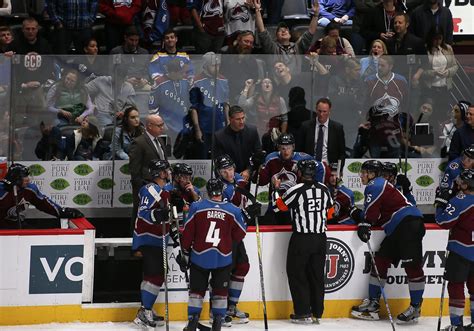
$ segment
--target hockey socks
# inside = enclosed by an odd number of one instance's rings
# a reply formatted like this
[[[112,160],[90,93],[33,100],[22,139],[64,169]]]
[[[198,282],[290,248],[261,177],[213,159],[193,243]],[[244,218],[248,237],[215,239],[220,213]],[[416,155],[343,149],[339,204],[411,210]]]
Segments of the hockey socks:
[[[164,281],[163,276],[144,276],[143,280],[140,287],[141,291],[141,298],[142,304],[145,309],[152,309],[160,290],[160,288]]]
[[[449,296],[449,309],[451,325],[456,325],[454,326],[462,325],[463,321],[463,316],[465,303],[464,288],[464,282],[448,282],[448,287],[447,285]]]
[[[235,306],[238,304],[240,296],[242,292],[245,276],[247,275],[250,266],[248,262],[244,263],[237,264],[231,275],[231,279],[229,284],[229,288],[228,290],[229,296],[228,300],[229,306]]]
[[[411,305],[415,307],[420,306],[422,301],[425,285],[425,278],[423,270],[421,265],[414,266],[405,266],[405,270],[408,277],[408,282],[411,301]]]

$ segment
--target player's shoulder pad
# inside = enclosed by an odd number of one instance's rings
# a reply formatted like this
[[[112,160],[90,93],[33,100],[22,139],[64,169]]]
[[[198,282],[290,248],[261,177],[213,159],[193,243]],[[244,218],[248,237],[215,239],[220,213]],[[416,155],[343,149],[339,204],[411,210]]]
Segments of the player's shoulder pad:
[[[306,153],[302,152],[294,152],[293,157],[292,159],[296,161],[305,160],[313,159],[312,156]]]
[[[279,156],[279,152],[275,151],[270,153],[266,156],[265,160],[265,164],[272,159],[278,158]]]
[[[450,169],[455,170],[459,168],[460,168],[461,160],[462,159],[458,158],[450,162],[448,166],[449,168]]]
[[[26,188],[35,191],[33,192],[38,192],[38,193],[40,192],[39,189],[36,184],[35,184],[31,182],[27,184]]]

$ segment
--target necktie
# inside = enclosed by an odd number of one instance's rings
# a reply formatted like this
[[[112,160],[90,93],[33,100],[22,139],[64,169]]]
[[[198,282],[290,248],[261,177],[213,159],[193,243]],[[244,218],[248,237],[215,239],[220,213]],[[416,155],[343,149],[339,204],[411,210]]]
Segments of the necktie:
[[[161,160],[165,160],[164,153],[160,143],[158,139],[159,138],[155,138],[154,140],[159,156]]]
[[[315,150],[315,158],[317,161],[321,161],[322,159],[323,144],[324,136],[324,125],[320,124],[319,127],[318,135]]]

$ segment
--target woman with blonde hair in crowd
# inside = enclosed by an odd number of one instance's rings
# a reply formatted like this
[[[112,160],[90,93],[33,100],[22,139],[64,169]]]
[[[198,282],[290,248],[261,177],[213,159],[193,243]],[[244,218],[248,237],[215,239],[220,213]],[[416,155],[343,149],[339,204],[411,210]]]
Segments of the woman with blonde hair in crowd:
[[[369,56],[364,58],[360,59],[360,67],[361,65],[360,72],[361,77],[364,81],[368,77],[378,72],[378,60],[380,56],[388,54],[387,48],[385,43],[381,39],[377,39],[372,42],[369,54]]]

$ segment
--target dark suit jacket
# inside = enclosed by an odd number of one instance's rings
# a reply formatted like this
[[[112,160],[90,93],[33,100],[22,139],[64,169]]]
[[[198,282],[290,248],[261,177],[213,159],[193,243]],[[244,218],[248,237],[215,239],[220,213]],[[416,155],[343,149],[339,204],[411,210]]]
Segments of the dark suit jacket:
[[[328,127],[328,146],[327,155],[329,163],[335,163],[339,160],[345,161],[345,137],[343,125],[333,120],[329,120]],[[306,121],[302,125],[300,131],[300,138],[301,146],[296,146],[297,151],[306,153],[310,155],[314,156],[315,142],[315,134],[316,118]]]
[[[261,150],[261,142],[255,127],[245,125],[245,126],[241,133],[242,136],[240,149],[238,148],[238,144],[236,143],[237,133],[228,126],[216,132],[215,137],[215,144],[214,153],[215,157],[219,156],[223,154],[228,154],[234,161],[236,165],[236,172],[241,172],[249,167],[249,159],[252,154],[258,150]]]
[[[146,133],[134,139],[130,147],[129,158],[129,167],[131,175],[132,187],[138,194],[138,191],[144,183],[144,181],[151,181],[151,178],[148,169],[149,162],[154,159],[161,159],[156,149],[154,144],[150,139]],[[159,141],[166,157],[164,142],[159,137]]]

